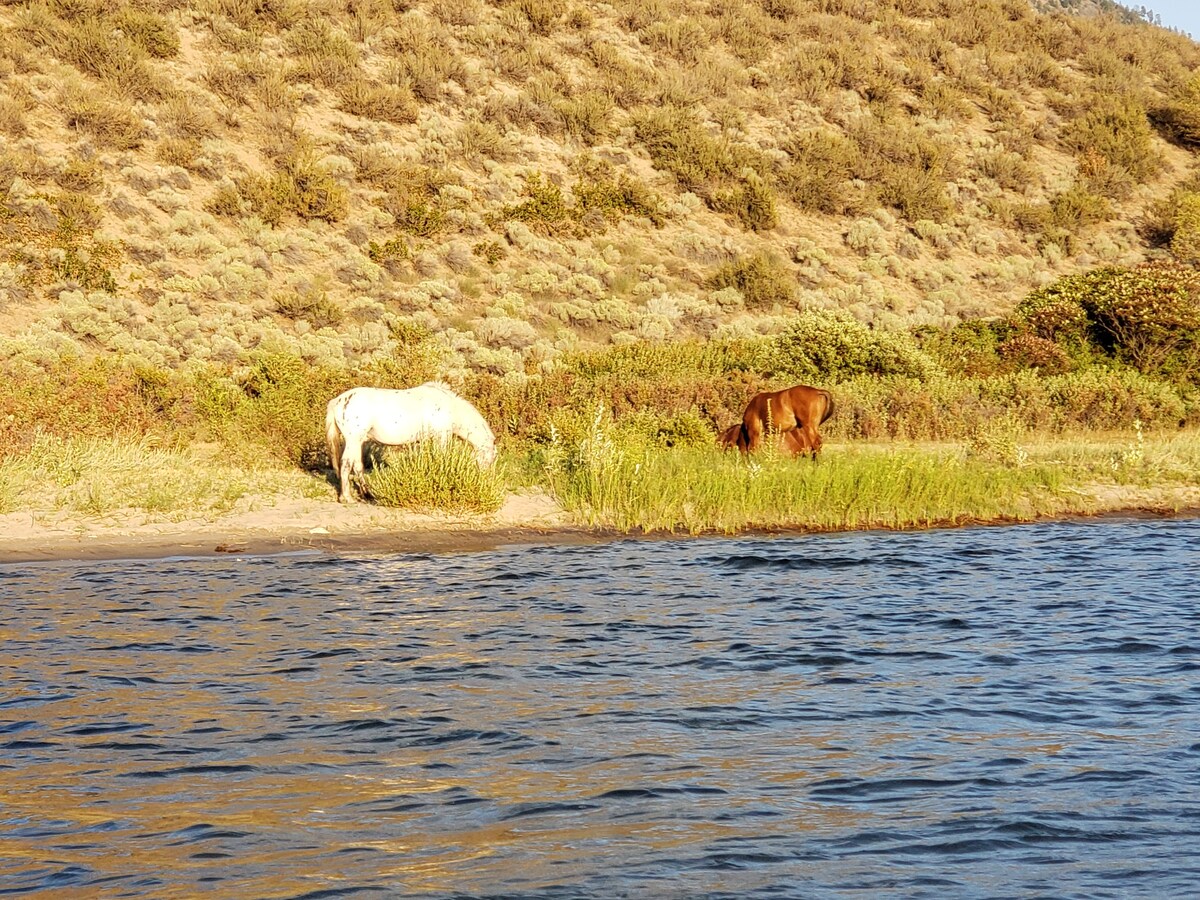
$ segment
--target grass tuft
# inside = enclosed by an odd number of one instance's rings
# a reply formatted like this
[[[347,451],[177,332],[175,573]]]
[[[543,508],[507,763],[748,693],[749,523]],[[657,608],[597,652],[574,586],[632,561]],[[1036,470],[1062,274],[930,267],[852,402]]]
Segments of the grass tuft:
[[[378,464],[364,475],[364,487],[375,503],[385,506],[427,511],[434,510],[456,513],[490,513],[499,509],[504,499],[505,484],[497,469],[480,467],[470,446],[460,441],[454,441],[442,448],[432,441],[424,441],[407,448],[383,450]]]

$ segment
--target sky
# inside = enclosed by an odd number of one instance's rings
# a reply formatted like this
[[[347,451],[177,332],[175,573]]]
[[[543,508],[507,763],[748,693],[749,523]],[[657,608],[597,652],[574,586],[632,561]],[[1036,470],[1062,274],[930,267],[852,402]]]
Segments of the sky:
[[[1136,2],[1126,2],[1122,1],[1124,6],[1136,9],[1145,6],[1159,16],[1163,26],[1180,30],[1191,35],[1195,40],[1200,40],[1200,0],[1136,0]]]

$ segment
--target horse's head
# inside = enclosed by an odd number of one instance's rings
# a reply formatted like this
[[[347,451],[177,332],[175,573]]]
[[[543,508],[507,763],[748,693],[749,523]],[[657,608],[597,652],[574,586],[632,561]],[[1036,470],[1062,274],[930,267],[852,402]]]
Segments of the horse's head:
[[[490,466],[494,463],[497,456],[497,451],[494,440],[490,440],[482,443],[476,446],[476,458],[479,465],[484,466]]]

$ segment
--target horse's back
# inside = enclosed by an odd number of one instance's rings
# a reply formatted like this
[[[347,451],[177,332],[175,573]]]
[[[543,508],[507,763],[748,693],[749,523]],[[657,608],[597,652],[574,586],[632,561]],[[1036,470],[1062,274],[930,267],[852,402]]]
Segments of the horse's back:
[[[802,410],[809,415],[815,415],[816,424],[824,423],[833,413],[833,400],[831,392],[825,389],[813,387],[808,385],[795,385],[777,393],[782,397],[786,397],[788,403],[794,410]],[[820,409],[818,414],[818,405]]]
[[[479,410],[444,382],[432,381],[407,389],[356,387],[344,392],[329,402],[326,423],[336,423],[343,432],[351,432],[385,444],[405,444],[425,436],[444,436],[463,431],[494,442],[494,435]]]

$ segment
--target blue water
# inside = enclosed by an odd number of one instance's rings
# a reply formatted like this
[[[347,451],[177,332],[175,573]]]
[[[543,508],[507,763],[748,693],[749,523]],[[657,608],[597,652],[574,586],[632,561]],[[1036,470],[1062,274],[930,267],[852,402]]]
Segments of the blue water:
[[[66,897],[691,897],[1200,897],[1200,521],[1129,521],[911,533],[629,542],[595,546],[521,547],[461,555],[324,556],[0,565],[0,893]]]

